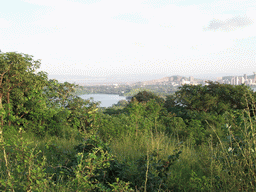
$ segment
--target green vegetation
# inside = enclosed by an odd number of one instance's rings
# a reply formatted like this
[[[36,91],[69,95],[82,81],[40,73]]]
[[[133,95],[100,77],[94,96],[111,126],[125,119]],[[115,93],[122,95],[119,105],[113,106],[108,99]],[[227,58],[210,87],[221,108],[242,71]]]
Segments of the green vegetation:
[[[128,97],[133,96],[142,91],[146,91],[156,93],[163,96],[175,93],[176,90],[177,92],[177,87],[170,85],[142,85],[139,83],[136,84],[126,85],[119,84],[121,85],[108,85],[88,86],[80,86],[76,88],[76,93],[77,95],[90,94],[94,94],[98,93],[103,94],[117,94],[121,96],[126,96]]]
[[[29,55],[14,53],[0,54],[0,191],[138,191],[255,191],[256,172],[255,163],[256,154],[255,125],[255,103],[256,95],[251,89],[243,85],[239,86],[226,85],[210,82],[208,86],[194,85],[183,85],[177,92],[164,98],[152,92],[146,91],[141,91],[134,95],[130,102],[123,101],[110,108],[104,109],[99,109],[99,104],[76,96],[77,90],[84,91],[81,87],[66,82],[61,84],[56,80],[47,80],[47,74],[43,72],[35,73],[40,66],[40,61],[36,61]]]

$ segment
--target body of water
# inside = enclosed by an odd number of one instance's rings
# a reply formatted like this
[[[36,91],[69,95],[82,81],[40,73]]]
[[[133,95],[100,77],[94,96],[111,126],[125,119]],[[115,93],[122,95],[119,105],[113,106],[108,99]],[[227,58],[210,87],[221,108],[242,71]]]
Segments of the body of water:
[[[121,100],[126,100],[126,97],[125,96],[121,96],[113,94],[84,94],[86,95],[82,95],[78,96],[81,97],[81,98],[86,100],[92,97],[94,101],[99,101],[101,102],[100,107],[110,107],[114,104],[115,104],[119,103],[117,102]]]

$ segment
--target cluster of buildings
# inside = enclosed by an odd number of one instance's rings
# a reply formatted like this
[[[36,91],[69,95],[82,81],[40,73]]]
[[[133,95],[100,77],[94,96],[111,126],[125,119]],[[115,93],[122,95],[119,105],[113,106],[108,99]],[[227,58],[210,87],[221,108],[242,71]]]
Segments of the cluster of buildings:
[[[196,79],[192,76],[188,77],[190,78],[179,76],[170,76],[172,77],[167,77],[159,79],[148,81],[141,82],[139,83],[141,86],[148,85],[170,85],[175,87],[176,86],[181,86],[185,84],[196,85],[200,84],[205,85],[207,85],[207,80],[204,80]],[[247,74],[244,74],[244,76],[231,76],[221,77],[217,78],[217,82],[224,84],[239,85],[244,84],[250,86],[256,85],[256,73],[253,74],[255,75],[247,76]]]
[[[244,76],[236,76],[229,78],[231,77],[227,78],[219,77],[217,80],[217,82],[225,84],[238,85],[244,84],[250,86],[256,85],[256,74],[254,71],[254,75],[249,77],[248,78],[247,74],[244,74]]]
[[[190,76],[189,78],[180,76],[173,76],[169,77],[165,77],[160,79],[148,81],[140,82],[141,85],[165,85],[180,86],[186,84],[191,84],[195,85],[199,84],[203,84],[206,82],[203,80],[195,80],[194,77]]]

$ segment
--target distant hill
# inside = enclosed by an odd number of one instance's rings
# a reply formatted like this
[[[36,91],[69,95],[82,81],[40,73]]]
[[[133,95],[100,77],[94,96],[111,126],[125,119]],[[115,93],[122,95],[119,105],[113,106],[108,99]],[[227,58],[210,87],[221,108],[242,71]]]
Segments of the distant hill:
[[[65,74],[61,75],[56,75],[52,74],[47,76],[50,79],[56,79],[60,82],[64,82],[66,81],[71,83],[75,83],[81,85],[101,85],[122,84],[132,84],[136,83],[141,84],[141,83],[150,84],[154,84],[162,82],[167,82],[171,80],[168,78],[173,78],[172,82],[173,81],[178,81],[178,78],[182,78],[186,80],[189,80],[189,76],[172,75],[168,74],[132,74],[122,75],[124,74],[99,77],[92,76],[74,75],[69,75]],[[216,81],[218,77],[222,77],[222,79],[230,79],[235,76],[238,76],[238,74],[222,73],[218,73],[220,74],[204,74],[190,75],[194,77],[194,81],[198,82],[203,80],[207,80]],[[253,75],[248,75],[249,79],[253,78]],[[244,76],[240,74],[239,76]]]
[[[165,74],[144,74],[140,75],[136,74],[128,75],[116,75],[101,77],[88,76],[76,75],[78,76],[71,75],[67,75],[63,74],[65,75],[48,75],[48,78],[51,79],[56,79],[61,82],[65,82],[65,81],[82,85],[94,85],[113,84],[130,84],[138,82],[147,81],[162,78],[166,76]]]

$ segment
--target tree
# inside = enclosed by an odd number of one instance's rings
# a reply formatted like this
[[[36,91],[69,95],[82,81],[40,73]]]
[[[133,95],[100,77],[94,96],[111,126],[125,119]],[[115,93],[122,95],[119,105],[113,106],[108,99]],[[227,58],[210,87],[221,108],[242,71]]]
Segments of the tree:
[[[223,114],[226,111],[234,109],[246,109],[248,105],[252,105],[252,101],[251,96],[255,98],[255,95],[252,90],[248,87],[244,85],[238,85],[220,84],[216,82],[207,82],[210,84],[205,86],[199,85],[183,85],[175,94],[176,106],[180,106],[186,109],[191,110],[207,112],[215,112],[219,114]]]
[[[75,98],[69,101],[67,106],[66,107],[70,112],[70,116],[68,117],[68,121],[72,127],[76,128],[81,131],[88,132],[93,128],[97,127],[96,126],[95,123],[96,123],[98,107],[99,107],[99,103],[97,101],[96,103],[92,102],[89,100],[85,100],[81,98],[76,96]]]
[[[62,83],[60,83],[55,79],[51,79],[46,83],[48,84],[44,87],[43,91],[47,98],[47,105],[50,107],[56,107],[61,108],[61,107],[65,108],[70,100],[72,100],[75,96],[75,89],[77,86],[77,85],[66,82]]]
[[[32,56],[25,54],[12,52],[8,53],[4,53],[0,55],[0,107],[3,113],[5,113],[5,121],[9,127],[13,122],[18,122],[21,118],[28,117],[29,114],[33,116],[32,114],[36,115],[34,110],[39,105],[43,104],[44,100],[42,94],[40,90],[46,85],[47,79],[47,75],[43,72],[35,73],[40,66],[40,60],[33,60]],[[2,114],[1,117],[1,124],[4,125],[4,119]]]
[[[144,91],[140,92],[134,96],[132,97],[131,101],[132,101],[136,98],[137,101],[140,102],[147,102],[152,99],[154,99],[159,103],[163,103],[164,101],[164,99],[151,92],[147,91]]]
[[[89,131],[94,125],[97,112],[98,103],[91,102],[90,100],[85,100],[75,95],[75,92],[78,85],[72,84],[67,82],[61,83],[54,79],[50,79],[45,87],[44,86],[43,92],[47,98],[47,104],[48,108],[55,109],[56,112],[53,117],[59,124],[53,121],[49,124],[55,124],[55,126],[68,126],[77,129],[81,131]]]

